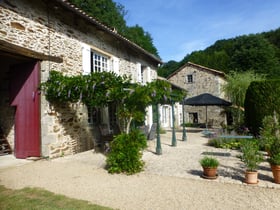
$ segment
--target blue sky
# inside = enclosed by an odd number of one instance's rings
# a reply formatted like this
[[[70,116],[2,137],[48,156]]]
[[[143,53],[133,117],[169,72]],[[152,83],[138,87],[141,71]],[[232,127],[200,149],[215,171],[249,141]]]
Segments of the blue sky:
[[[155,47],[158,49],[159,55],[164,62],[172,60],[179,61],[192,52],[198,50],[202,50],[211,45],[220,39],[224,39],[233,38],[237,36],[254,33],[259,33],[276,29],[280,27],[280,0],[166,0],[113,0],[124,6],[128,13],[125,17],[128,26],[140,25],[143,29],[151,34]]]

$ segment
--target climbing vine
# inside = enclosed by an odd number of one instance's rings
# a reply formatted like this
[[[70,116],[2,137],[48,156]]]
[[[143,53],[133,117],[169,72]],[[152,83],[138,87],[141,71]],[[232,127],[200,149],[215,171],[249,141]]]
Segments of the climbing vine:
[[[136,84],[132,84],[130,78],[126,76],[119,76],[111,72],[97,72],[89,75],[65,76],[60,72],[51,70],[49,78],[47,81],[41,84],[41,89],[45,94],[47,100],[51,103],[81,102],[88,106],[97,107],[104,107],[108,105],[108,103],[115,103],[118,108],[118,116],[120,120],[122,120],[126,128],[126,133],[128,133],[130,129],[130,124],[132,120],[138,121],[140,122],[144,120],[146,107],[153,104],[164,104],[169,103],[172,101],[181,101],[186,93],[178,90],[172,90],[170,83],[162,80],[155,80],[145,85]]]

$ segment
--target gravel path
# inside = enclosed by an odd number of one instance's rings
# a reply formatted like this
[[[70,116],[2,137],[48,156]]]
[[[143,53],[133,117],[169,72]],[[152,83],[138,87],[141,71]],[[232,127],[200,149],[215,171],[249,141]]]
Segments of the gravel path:
[[[182,133],[177,132],[177,147],[171,147],[171,134],[169,131],[167,134],[161,135],[162,155],[155,155],[156,141],[149,141],[149,146],[143,155],[143,159],[146,163],[144,171],[136,175],[128,176],[121,174],[114,175],[108,174],[104,168],[105,164],[105,158],[102,154],[98,154],[93,151],[89,151],[72,156],[63,157],[51,160],[41,160],[22,165],[10,167],[5,167],[0,169],[0,184],[10,188],[17,189],[28,186],[35,187],[40,187],[56,193],[63,194],[70,197],[86,200],[98,204],[118,209],[128,210],[143,209],[161,210],[168,209],[252,209],[280,209],[280,201],[279,197],[280,189],[280,185],[274,184],[269,166],[266,162],[262,164],[259,171],[259,181],[258,185],[248,185],[243,183],[244,171],[243,164],[235,157],[239,152],[228,150],[216,149],[205,145],[207,141],[200,132],[187,132],[187,142],[180,141]],[[211,154],[217,157],[221,164],[218,169],[219,177],[215,180],[206,180],[201,178],[202,170],[198,161],[205,153]]]

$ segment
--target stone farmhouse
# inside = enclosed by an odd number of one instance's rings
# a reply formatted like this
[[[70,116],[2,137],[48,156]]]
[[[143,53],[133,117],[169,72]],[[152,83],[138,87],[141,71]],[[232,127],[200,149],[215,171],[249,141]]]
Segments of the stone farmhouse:
[[[225,75],[223,72],[208,68],[194,63],[188,62],[183,66],[173,73],[167,77],[167,80],[179,86],[188,91],[187,96],[188,98],[196,96],[205,93],[209,93],[215,96],[225,99],[224,94],[222,90],[222,86],[226,83]],[[224,108],[216,106],[208,106],[207,119],[209,126],[221,126],[222,124],[227,125],[229,118],[228,113],[225,112]],[[185,123],[205,124],[206,119],[205,106],[184,106],[185,118]],[[163,109],[163,113],[167,113],[166,116],[170,116],[170,106],[164,106]],[[162,120],[165,122],[167,127],[170,124],[168,118]],[[177,105],[178,112],[182,111],[182,106]],[[182,123],[182,117],[180,113],[179,123]]]
[[[63,104],[56,106],[49,104],[44,95],[38,89],[40,83],[46,81],[51,70],[61,71],[65,75],[74,75],[87,74],[98,71],[112,71],[119,75],[130,75],[133,81],[141,83],[149,82],[157,78],[157,67],[162,63],[160,59],[144,50],[139,46],[120,35],[114,30],[104,25],[69,3],[67,0],[38,0],[34,1],[26,0],[5,0],[0,2],[0,123],[2,135],[7,139],[16,158],[39,157],[56,157],[85,151],[93,148],[98,140],[98,125],[105,124],[110,130],[117,120],[115,114],[116,108],[113,104],[103,109],[98,109],[80,104]],[[152,107],[147,108],[146,125],[151,126],[152,122]]]

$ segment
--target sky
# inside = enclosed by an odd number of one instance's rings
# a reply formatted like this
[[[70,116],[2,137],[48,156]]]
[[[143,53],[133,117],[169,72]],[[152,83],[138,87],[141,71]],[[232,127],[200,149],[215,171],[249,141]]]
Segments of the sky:
[[[122,4],[127,12],[125,19],[128,26],[134,26],[137,24],[150,34],[161,58],[163,62],[167,62],[171,60],[180,61],[188,54],[194,51],[202,50],[214,44],[217,40],[233,38],[238,36],[259,33],[274,30],[280,27],[280,0],[113,0],[116,2]]]

